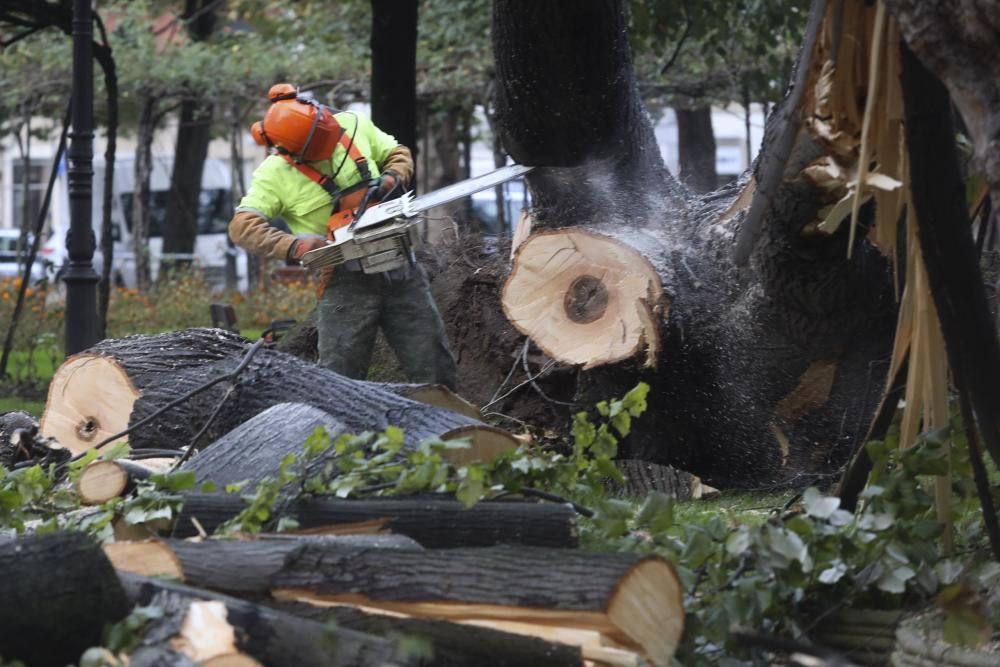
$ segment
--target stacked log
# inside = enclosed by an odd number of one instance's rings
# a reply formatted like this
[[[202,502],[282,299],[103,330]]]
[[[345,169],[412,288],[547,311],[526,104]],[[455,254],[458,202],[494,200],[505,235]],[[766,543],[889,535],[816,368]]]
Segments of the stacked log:
[[[127,614],[127,602],[114,571],[97,544],[82,534],[67,532],[0,542],[0,645],[0,656],[7,661],[19,660],[33,667],[62,667],[67,664],[75,664],[84,650],[100,644],[104,624],[118,621]]]
[[[488,548],[416,549],[391,543],[387,546],[355,545],[336,539],[303,538],[280,540],[164,542],[120,545],[109,552],[115,565],[145,575],[169,575],[196,587],[243,595],[255,595],[319,605],[346,605],[411,618],[485,624],[494,629],[575,643],[583,649],[585,637],[599,636],[604,644],[643,656],[657,665],[669,661],[679,641],[683,622],[680,585],[671,566],[661,558],[629,554],[586,553],[581,551],[505,546]],[[129,552],[148,553],[151,549],[158,554],[145,560]]]
[[[563,504],[503,501],[481,502],[467,508],[462,503],[437,497],[417,498],[382,498],[367,500],[335,499],[306,499],[290,502],[283,509],[283,515],[294,519],[302,531],[327,533],[383,530],[410,537],[429,548],[445,548],[461,546],[492,546],[504,543],[556,548],[569,548],[577,546],[576,514],[570,506]],[[245,509],[245,503],[237,496],[227,494],[185,493],[181,514],[172,530],[173,536],[184,537],[196,535],[202,530],[210,533]]]

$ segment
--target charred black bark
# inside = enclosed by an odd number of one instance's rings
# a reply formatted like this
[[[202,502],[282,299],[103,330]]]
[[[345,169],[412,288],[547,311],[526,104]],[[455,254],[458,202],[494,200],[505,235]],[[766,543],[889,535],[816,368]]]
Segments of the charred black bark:
[[[76,663],[85,648],[100,645],[104,625],[121,619],[127,612],[126,600],[113,570],[97,543],[81,533],[61,532],[38,537],[27,537],[0,543],[0,600],[0,653],[6,661],[19,660],[34,667],[59,667]]]
[[[559,504],[508,502],[481,502],[469,508],[454,500],[435,498],[353,500],[317,499],[296,501],[284,508],[286,515],[297,520],[301,528],[306,529],[335,525],[384,520],[384,530],[410,537],[427,548],[444,548],[462,546],[491,546],[504,543],[559,548],[568,548],[577,546],[576,515],[569,506]],[[236,495],[190,493],[185,495],[184,505],[173,532],[176,536],[185,537],[199,534],[191,518],[195,518],[206,531],[211,532],[245,508],[245,503]]]

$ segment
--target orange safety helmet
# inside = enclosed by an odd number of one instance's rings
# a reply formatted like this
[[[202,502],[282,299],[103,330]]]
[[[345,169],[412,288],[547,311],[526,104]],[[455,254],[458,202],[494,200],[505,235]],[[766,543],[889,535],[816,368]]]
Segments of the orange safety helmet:
[[[312,99],[300,95],[294,87],[288,84],[278,84],[271,87],[267,94],[271,104],[262,121],[255,122],[251,127],[251,135],[259,145],[273,146],[290,155],[298,162],[320,160],[331,156],[341,134],[341,127],[328,108]]]

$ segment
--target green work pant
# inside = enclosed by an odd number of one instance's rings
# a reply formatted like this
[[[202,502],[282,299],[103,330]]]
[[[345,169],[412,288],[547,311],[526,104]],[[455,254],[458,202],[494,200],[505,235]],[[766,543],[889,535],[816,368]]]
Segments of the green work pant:
[[[456,362],[448,346],[443,322],[431,294],[427,277],[422,267],[417,265],[383,273],[373,274],[337,269],[319,301],[317,311],[319,364],[347,377],[364,379],[369,370],[377,328],[380,327],[411,382],[442,384],[454,390],[456,385]]]

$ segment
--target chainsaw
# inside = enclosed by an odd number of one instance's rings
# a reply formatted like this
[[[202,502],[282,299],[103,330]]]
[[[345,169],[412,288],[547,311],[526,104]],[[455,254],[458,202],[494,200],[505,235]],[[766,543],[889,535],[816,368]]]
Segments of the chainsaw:
[[[333,231],[333,237],[326,246],[306,252],[301,259],[301,264],[311,270],[330,268],[356,259],[364,273],[380,273],[398,268],[414,261],[413,251],[419,241],[418,225],[421,220],[418,216],[423,212],[508,181],[528,173],[533,167],[514,164],[504,167],[487,174],[464,180],[416,197],[410,191],[399,197],[365,209],[363,201],[358,210],[364,212],[356,216],[352,222]]]

